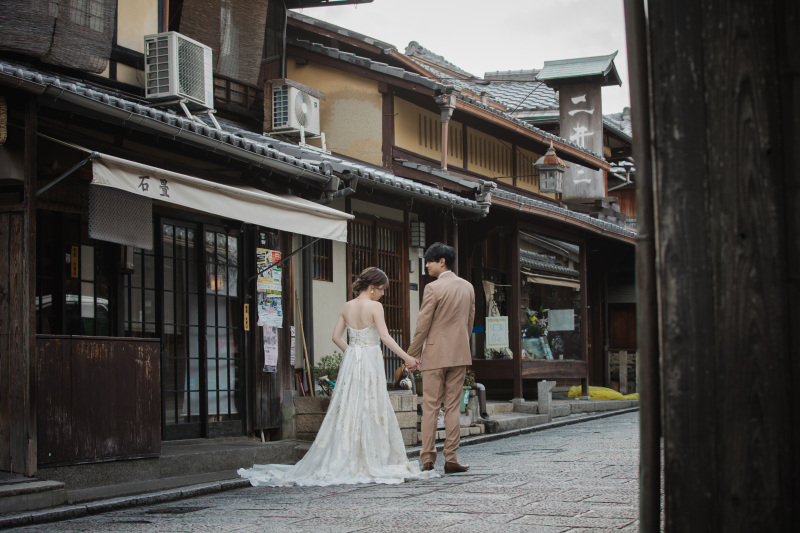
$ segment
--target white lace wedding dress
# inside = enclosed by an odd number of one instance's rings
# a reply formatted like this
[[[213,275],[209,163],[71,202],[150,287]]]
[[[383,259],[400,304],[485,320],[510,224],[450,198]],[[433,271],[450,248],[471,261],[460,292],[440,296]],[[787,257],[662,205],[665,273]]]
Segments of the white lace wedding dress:
[[[326,416],[312,445],[304,457],[296,465],[255,465],[249,469],[239,469],[239,475],[250,480],[252,485],[281,486],[287,485],[316,486],[343,484],[372,483],[395,484],[406,480],[438,477],[434,470],[422,472],[418,460],[408,461],[399,426],[387,392],[379,334],[374,323],[364,329],[353,329],[348,325],[349,344],[344,354],[337,381]]]

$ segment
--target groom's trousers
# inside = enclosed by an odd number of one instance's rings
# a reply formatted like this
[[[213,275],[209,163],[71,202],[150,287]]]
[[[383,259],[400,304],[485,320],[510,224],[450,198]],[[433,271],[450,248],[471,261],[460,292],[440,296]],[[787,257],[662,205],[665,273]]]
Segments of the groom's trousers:
[[[421,427],[422,435],[422,450],[419,456],[422,464],[435,462],[437,453],[435,446],[437,423],[440,407],[444,403],[445,414],[444,419],[446,435],[443,452],[446,462],[457,462],[457,450],[460,444],[460,425],[459,410],[466,369],[465,365],[428,370],[421,370],[423,391],[423,411]]]

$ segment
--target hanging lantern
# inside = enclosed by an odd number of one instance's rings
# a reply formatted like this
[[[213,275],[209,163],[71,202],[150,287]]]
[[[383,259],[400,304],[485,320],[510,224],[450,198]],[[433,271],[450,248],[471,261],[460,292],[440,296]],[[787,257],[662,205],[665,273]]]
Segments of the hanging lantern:
[[[537,160],[535,164],[539,175],[539,189],[541,193],[562,193],[563,189],[562,185],[563,181],[563,176],[567,165],[557,156],[551,140],[550,146],[545,155]]]
[[[410,233],[411,247],[421,248],[425,248],[425,232],[426,230],[424,222],[415,221],[410,223],[411,228]]]

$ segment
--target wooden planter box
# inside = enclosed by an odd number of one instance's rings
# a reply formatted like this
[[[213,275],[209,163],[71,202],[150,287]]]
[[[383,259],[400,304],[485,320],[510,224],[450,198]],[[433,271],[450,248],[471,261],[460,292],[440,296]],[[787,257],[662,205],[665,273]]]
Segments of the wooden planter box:
[[[330,402],[330,397],[323,396],[315,397],[293,397],[296,421],[296,435],[298,440],[313,441],[322,423]],[[410,391],[389,391],[390,400],[394,409],[401,431],[405,445],[416,445],[418,441],[417,424],[418,420],[417,409],[417,396]]]

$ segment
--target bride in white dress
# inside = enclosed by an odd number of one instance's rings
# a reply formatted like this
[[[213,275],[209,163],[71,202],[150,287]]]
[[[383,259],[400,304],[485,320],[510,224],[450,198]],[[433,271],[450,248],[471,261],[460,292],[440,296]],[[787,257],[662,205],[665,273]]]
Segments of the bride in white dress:
[[[341,484],[374,483],[395,484],[406,480],[439,477],[435,470],[422,472],[418,460],[408,461],[399,426],[387,392],[380,341],[401,358],[412,371],[419,364],[403,350],[389,334],[380,300],[388,286],[388,277],[379,269],[371,267],[364,270],[354,282],[353,291],[358,297],[345,303],[338,318],[333,334],[333,341],[344,353],[337,380],[326,416],[312,445],[304,457],[296,465],[255,465],[249,469],[239,469],[239,475],[250,480],[252,485],[281,486],[287,485],[318,486]],[[350,343],[345,343],[342,338],[346,328]]]

